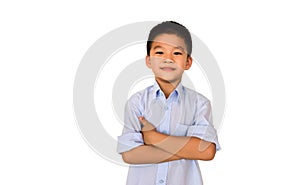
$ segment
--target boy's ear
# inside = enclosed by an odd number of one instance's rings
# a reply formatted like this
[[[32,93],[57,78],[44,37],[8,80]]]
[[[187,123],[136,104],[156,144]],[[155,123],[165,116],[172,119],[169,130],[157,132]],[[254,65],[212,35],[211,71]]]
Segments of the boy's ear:
[[[146,66],[149,68],[151,68],[151,60],[149,55],[147,55],[146,58]]]
[[[187,59],[185,67],[185,70],[188,70],[191,66],[193,61],[192,57],[189,56]]]

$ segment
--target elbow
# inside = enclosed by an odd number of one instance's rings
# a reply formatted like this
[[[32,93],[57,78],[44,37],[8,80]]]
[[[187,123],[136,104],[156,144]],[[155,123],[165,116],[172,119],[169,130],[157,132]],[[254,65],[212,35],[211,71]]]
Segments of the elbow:
[[[199,155],[200,160],[206,161],[210,161],[214,159],[216,152],[216,148],[215,144],[210,144],[203,153],[201,151],[200,157]]]
[[[131,152],[125,152],[121,154],[122,156],[123,161],[128,164],[136,164],[136,163],[133,159],[133,158],[130,153]]]
[[[215,144],[211,144],[208,148],[206,152],[206,157],[207,157],[206,161],[209,161],[214,159],[216,152],[216,148]]]
[[[123,161],[128,164],[131,164],[130,155],[128,152],[125,152],[121,154],[122,156]]]
[[[215,155],[215,153],[210,153],[206,155],[208,156],[204,157],[206,158],[202,160],[209,161],[210,161],[214,159]]]

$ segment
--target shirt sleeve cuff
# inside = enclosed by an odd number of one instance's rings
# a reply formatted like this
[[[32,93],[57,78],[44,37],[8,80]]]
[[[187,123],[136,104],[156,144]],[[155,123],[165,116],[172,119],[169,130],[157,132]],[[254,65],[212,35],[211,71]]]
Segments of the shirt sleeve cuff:
[[[202,139],[206,141],[214,143],[216,145],[216,149],[218,152],[221,148],[219,144],[217,135],[216,131],[212,126],[208,125],[191,125],[193,126],[189,126],[189,128],[187,132],[187,136],[191,136],[196,137],[200,139]]]
[[[130,150],[137,147],[142,145],[144,144],[143,140],[142,135],[141,133],[127,133],[118,137],[118,142],[117,151],[118,153],[122,153]]]

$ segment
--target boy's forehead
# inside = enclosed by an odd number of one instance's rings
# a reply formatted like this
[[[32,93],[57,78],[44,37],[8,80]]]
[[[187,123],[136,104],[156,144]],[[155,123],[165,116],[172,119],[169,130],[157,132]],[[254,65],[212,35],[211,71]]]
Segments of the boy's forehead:
[[[179,37],[174,34],[161,34],[154,38],[152,45],[152,48],[158,45],[166,45],[170,47],[177,48],[179,48],[185,50],[187,49],[186,45],[184,41],[181,37]]]

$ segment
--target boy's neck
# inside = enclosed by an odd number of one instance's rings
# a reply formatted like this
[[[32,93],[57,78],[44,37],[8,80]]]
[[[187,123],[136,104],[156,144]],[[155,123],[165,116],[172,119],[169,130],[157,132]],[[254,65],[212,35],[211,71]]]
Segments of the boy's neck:
[[[169,96],[176,88],[180,82],[182,80],[178,80],[173,82],[166,81],[160,78],[155,78],[155,79],[160,87],[160,88],[163,92],[166,98],[166,100]]]

